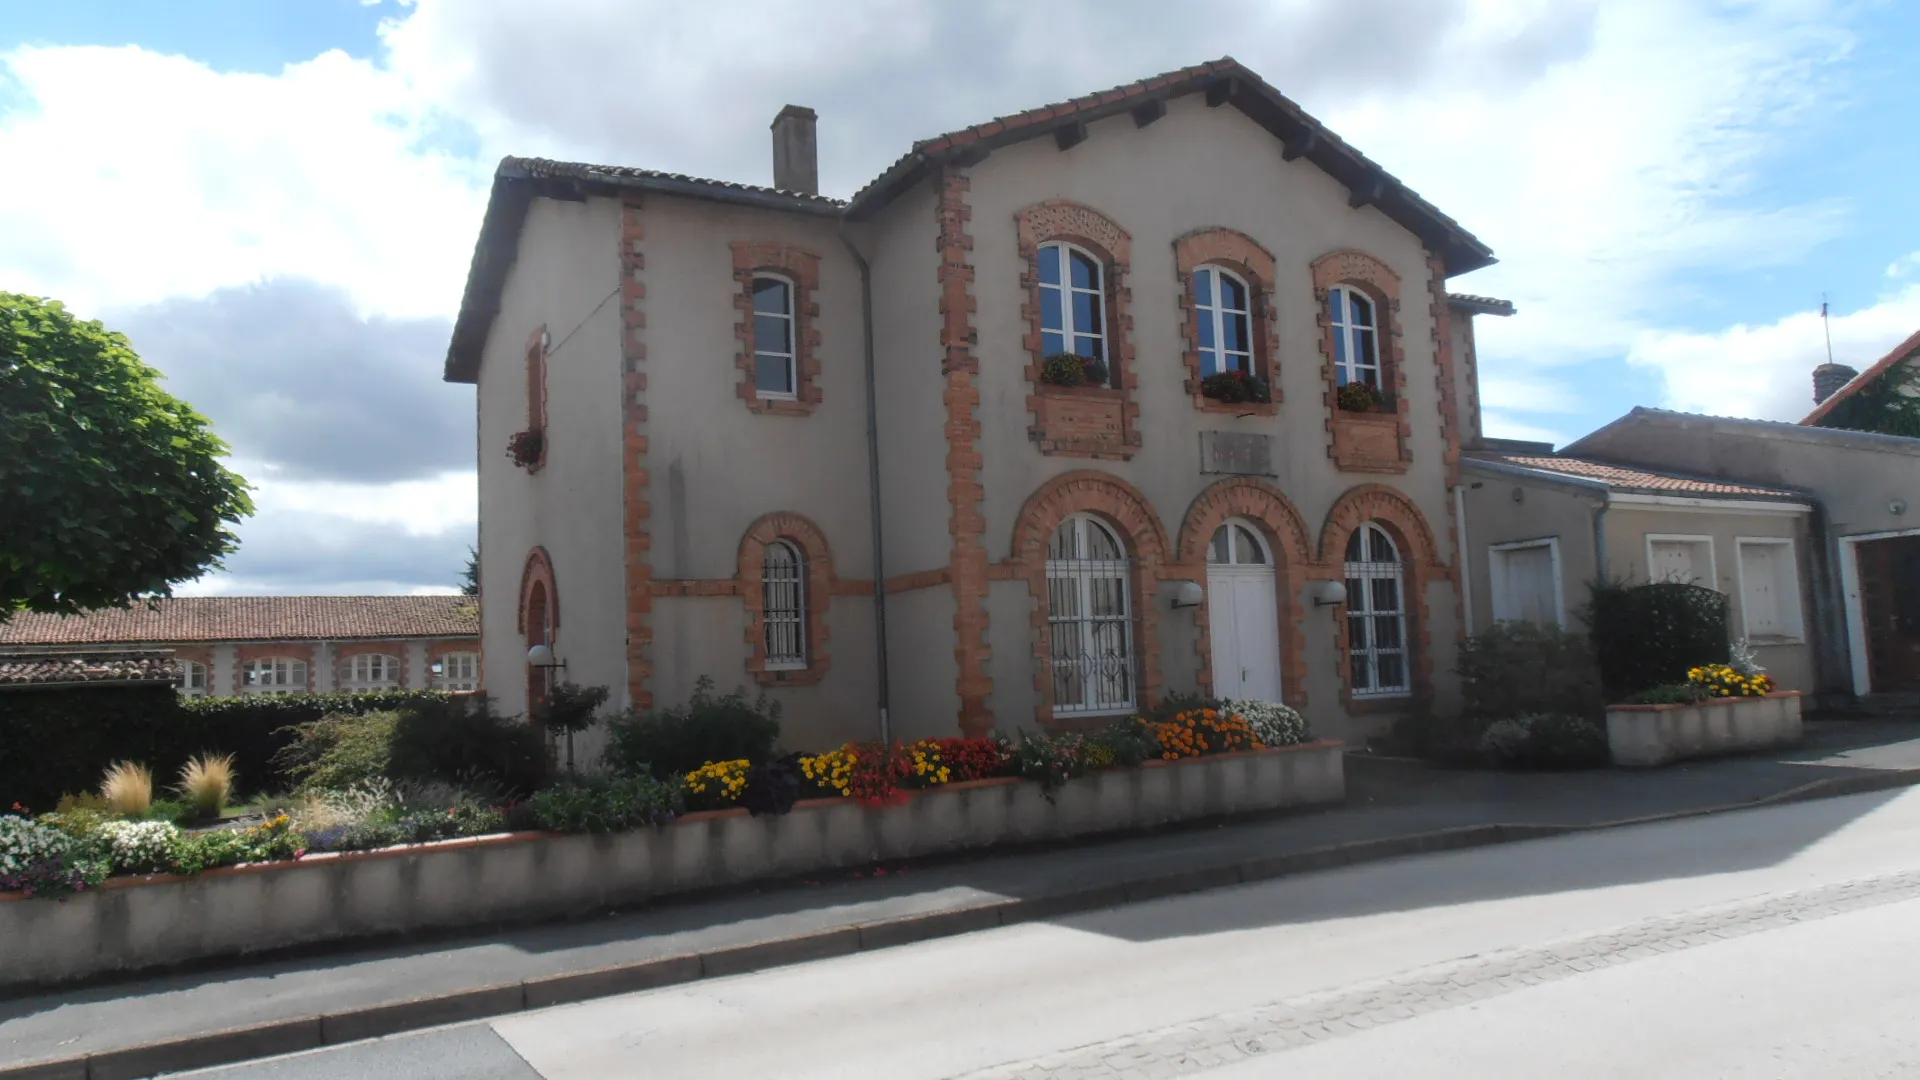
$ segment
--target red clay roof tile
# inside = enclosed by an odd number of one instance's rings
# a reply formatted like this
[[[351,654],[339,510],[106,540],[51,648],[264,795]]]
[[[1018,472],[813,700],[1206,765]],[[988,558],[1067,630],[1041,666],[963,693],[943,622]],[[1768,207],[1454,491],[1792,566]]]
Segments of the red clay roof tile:
[[[478,606],[474,597],[457,596],[293,596],[160,598],[125,609],[106,609],[72,617],[22,612],[0,623],[0,645],[167,644],[201,641],[248,641],[427,637],[477,637],[479,630]]]

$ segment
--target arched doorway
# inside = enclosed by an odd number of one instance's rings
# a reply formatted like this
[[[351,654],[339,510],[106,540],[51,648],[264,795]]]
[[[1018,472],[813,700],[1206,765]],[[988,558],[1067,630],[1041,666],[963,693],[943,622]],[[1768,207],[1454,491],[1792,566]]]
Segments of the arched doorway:
[[[1207,548],[1207,587],[1214,695],[1227,699],[1282,702],[1276,568],[1272,554],[1257,528],[1243,519],[1232,518],[1218,526]]]

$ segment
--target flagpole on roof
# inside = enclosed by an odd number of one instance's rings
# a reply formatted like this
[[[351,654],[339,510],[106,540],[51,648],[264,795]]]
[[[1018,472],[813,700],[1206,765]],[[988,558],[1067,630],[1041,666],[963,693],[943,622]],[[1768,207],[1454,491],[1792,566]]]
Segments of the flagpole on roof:
[[[1821,315],[1829,364],[1834,363],[1826,295],[1823,292],[1823,300],[1821,310]]]

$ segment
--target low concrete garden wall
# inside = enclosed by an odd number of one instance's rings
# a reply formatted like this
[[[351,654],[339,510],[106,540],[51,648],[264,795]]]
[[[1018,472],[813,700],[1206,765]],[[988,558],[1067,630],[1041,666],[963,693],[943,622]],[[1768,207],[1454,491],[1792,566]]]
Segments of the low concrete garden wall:
[[[977,780],[914,793],[903,805],[872,809],[845,798],[801,802],[789,814],[755,818],[740,809],[689,814],[662,828],[607,835],[504,834],[365,852],[314,855],[295,862],[223,868],[192,876],[123,877],[62,900],[0,895],[0,987],[42,984],[325,941],[417,930],[567,916],[686,891],[937,853],[1134,830],[1172,822],[1341,801],[1345,794],[1342,744],[1321,742],[1110,770],[1069,781],[1049,801],[1036,783],[1014,779]]]
[[[1607,708],[1607,735],[1612,762],[1625,766],[1658,766],[1678,760],[1719,755],[1795,743],[1802,737],[1801,694],[1796,690],[1749,697],[1717,698],[1694,704],[1618,705]]]

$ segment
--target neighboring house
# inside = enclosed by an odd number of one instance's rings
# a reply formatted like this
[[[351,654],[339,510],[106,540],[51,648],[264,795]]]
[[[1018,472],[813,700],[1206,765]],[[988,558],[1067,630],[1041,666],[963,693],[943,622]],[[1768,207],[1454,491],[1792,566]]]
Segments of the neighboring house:
[[[1833,363],[1820,365],[1813,374],[1815,409],[1801,421],[1802,425],[1856,430],[1920,438],[1920,331],[1901,343],[1865,371],[1856,374],[1853,368]]]
[[[71,617],[21,612],[0,623],[0,649],[12,655],[70,653],[84,650],[101,656],[158,649],[172,652],[182,693],[192,697],[414,688],[472,692],[480,684],[479,615],[474,598],[458,596],[270,596],[163,598]]]
[[[50,653],[46,652],[15,652],[0,646],[0,690],[44,690],[80,687],[121,687],[174,683],[178,677],[169,652],[156,650],[136,651]]]
[[[1512,313],[1504,301],[1448,294],[1446,280],[1494,261],[1484,244],[1229,58],[924,140],[847,202],[818,195],[813,112],[789,105],[773,122],[773,189],[617,167],[506,159],[498,170],[445,366],[447,380],[477,384],[485,690],[515,711],[552,676],[525,658],[544,643],[571,681],[612,687],[617,705],[681,702],[701,676],[764,689],[780,702],[793,745],[1106,723],[1179,690],[1288,700],[1334,737],[1378,728],[1424,699],[1450,699],[1461,618],[1453,517],[1461,444],[1479,435],[1471,316]],[[1271,402],[1219,400],[1203,380],[1236,372],[1271,386]]]
[[[1751,641],[1762,664],[1784,689],[1816,690],[1808,623],[1809,552],[1819,544],[1811,529],[1813,506],[1806,495],[1792,490],[1619,465],[1554,453],[1549,445],[1491,441],[1466,455],[1463,526],[1468,552],[1469,631],[1482,630],[1499,621],[1532,622],[1577,630],[1594,581],[1680,581],[1714,588],[1730,597],[1731,635]]]

